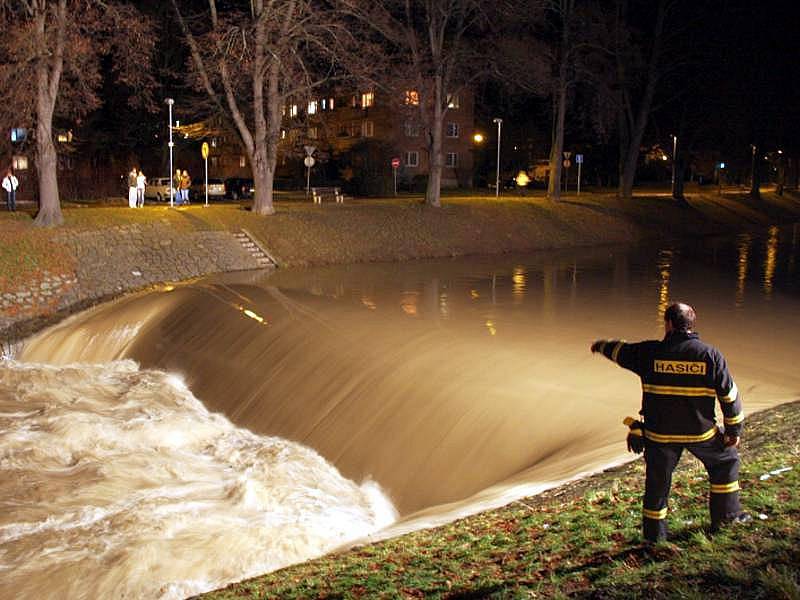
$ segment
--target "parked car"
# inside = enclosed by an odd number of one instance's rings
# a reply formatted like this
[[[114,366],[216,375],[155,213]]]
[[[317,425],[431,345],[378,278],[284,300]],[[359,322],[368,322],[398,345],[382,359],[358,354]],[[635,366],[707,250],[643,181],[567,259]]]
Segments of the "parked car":
[[[229,178],[225,180],[225,186],[228,198],[235,200],[252,198],[254,194],[254,184],[253,179],[243,178]]]
[[[225,198],[226,194],[226,188],[225,183],[222,179],[216,178],[208,178],[208,196],[209,200],[220,200]],[[192,183],[190,190],[191,198],[196,202],[201,202],[205,201],[205,182],[203,178],[199,178]]]
[[[160,202],[169,202],[170,198],[170,186],[171,182],[169,177],[161,177],[148,180],[145,190],[145,200],[154,200]]]

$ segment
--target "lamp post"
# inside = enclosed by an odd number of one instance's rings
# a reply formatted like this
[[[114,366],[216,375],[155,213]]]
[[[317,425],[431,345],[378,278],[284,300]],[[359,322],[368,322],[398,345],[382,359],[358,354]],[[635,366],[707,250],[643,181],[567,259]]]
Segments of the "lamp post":
[[[501,136],[502,118],[494,118],[493,122],[497,124],[497,158],[496,181],[496,197],[499,197],[500,181],[500,158]]]
[[[173,149],[174,145],[173,140],[172,111],[172,107],[174,103],[174,99],[166,97],[165,102],[168,106],[169,120],[169,140],[168,144],[169,150],[169,179],[168,177],[170,194],[170,207],[174,207],[174,196],[173,173]]]
[[[671,187],[671,191],[674,199],[676,192],[676,158],[677,140],[677,136],[673,134],[671,137],[673,138],[672,166]]]

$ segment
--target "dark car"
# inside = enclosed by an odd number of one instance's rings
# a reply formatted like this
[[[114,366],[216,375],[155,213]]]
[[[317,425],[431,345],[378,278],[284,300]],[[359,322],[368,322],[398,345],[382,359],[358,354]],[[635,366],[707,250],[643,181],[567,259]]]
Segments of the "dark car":
[[[227,197],[233,200],[252,198],[254,192],[254,184],[253,179],[243,178],[229,178],[225,180],[225,185]]]

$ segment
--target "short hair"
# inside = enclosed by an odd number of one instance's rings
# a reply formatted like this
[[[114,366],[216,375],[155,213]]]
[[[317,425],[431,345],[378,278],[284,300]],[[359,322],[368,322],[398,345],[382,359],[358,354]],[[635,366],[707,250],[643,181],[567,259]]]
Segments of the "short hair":
[[[664,316],[664,320],[670,322],[675,331],[688,331],[693,329],[696,318],[695,310],[689,305],[684,303],[676,302],[667,307]]]

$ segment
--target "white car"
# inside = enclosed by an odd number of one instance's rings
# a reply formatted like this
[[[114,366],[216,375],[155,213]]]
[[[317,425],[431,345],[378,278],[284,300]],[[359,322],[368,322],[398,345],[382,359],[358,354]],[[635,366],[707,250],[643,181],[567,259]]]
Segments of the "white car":
[[[208,178],[208,196],[209,200],[223,200],[226,195],[226,189],[224,181],[222,179],[214,178]],[[191,196],[194,202],[205,202],[205,183],[202,178],[198,180],[194,180],[191,187]]]
[[[145,190],[145,200],[154,200],[160,202],[169,202],[170,198],[170,189],[171,179],[168,177],[163,177],[159,178],[154,178],[148,181]]]

